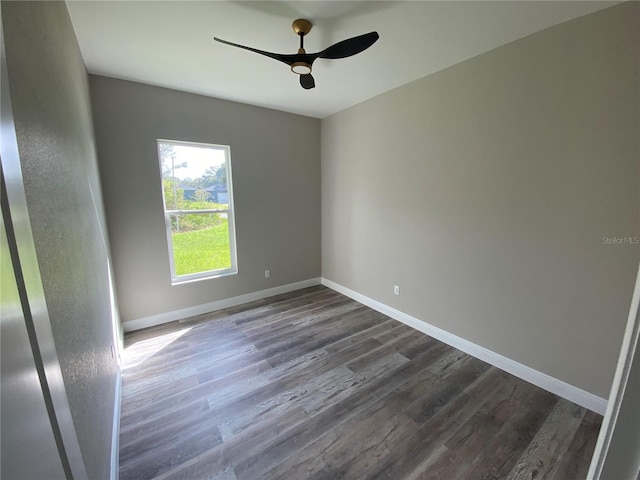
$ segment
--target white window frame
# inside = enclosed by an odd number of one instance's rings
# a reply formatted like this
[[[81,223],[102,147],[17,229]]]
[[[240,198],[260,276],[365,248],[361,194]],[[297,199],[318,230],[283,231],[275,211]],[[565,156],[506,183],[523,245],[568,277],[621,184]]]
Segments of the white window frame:
[[[160,173],[160,187],[162,195],[162,205],[164,213],[172,285],[181,284],[196,281],[216,278],[238,274],[234,209],[233,204],[233,195],[230,146],[224,145],[162,139],[157,139],[157,151]],[[178,210],[167,210],[164,193],[162,173],[162,161],[160,149],[160,143],[182,146],[190,146],[202,148],[211,148],[225,151],[225,161],[227,177],[228,209]],[[176,275],[171,226],[171,215],[182,214],[210,214],[212,213],[226,213],[228,221],[230,257],[231,263],[230,268],[200,272],[191,274],[181,275]]]

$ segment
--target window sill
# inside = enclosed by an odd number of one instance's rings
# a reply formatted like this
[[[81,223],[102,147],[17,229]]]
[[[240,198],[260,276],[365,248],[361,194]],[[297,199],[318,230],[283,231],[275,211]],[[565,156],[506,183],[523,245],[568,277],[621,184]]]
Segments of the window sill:
[[[211,280],[234,275],[237,275],[237,270],[231,270],[233,271],[213,272],[207,272],[200,274],[187,275],[179,277],[171,278],[171,286],[179,285],[207,280]]]

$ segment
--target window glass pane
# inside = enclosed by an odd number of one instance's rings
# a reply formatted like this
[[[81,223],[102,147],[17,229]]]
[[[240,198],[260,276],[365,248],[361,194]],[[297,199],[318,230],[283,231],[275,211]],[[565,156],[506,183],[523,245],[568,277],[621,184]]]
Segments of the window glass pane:
[[[168,140],[158,140],[158,149],[161,173],[164,204],[171,269],[171,277],[174,284],[190,280],[237,273],[235,238],[233,224],[233,200],[231,196],[231,176],[230,153],[228,146],[191,143]]]
[[[175,272],[177,276],[231,268],[231,262],[228,219],[226,213],[196,213],[192,214],[170,214],[173,253]]]
[[[166,210],[175,210],[227,209],[229,201],[226,158],[226,149],[209,146],[183,145],[172,143],[159,142],[159,151],[161,163],[164,201]]]

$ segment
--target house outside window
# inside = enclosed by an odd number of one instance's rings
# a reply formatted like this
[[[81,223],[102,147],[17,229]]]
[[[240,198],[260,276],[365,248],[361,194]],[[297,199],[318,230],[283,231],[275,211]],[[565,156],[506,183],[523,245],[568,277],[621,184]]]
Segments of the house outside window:
[[[237,273],[230,150],[229,146],[167,140],[158,140],[158,153],[161,171],[163,204],[166,227],[172,283],[175,284]]]

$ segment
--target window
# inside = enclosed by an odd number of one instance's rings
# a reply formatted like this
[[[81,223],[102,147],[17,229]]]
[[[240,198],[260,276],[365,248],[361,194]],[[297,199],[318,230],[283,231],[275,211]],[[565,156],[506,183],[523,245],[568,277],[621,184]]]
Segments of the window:
[[[230,150],[228,146],[193,143],[164,140],[158,140],[158,152],[161,171],[163,200],[172,280],[174,284],[197,279],[210,278],[237,272],[231,173]]]

